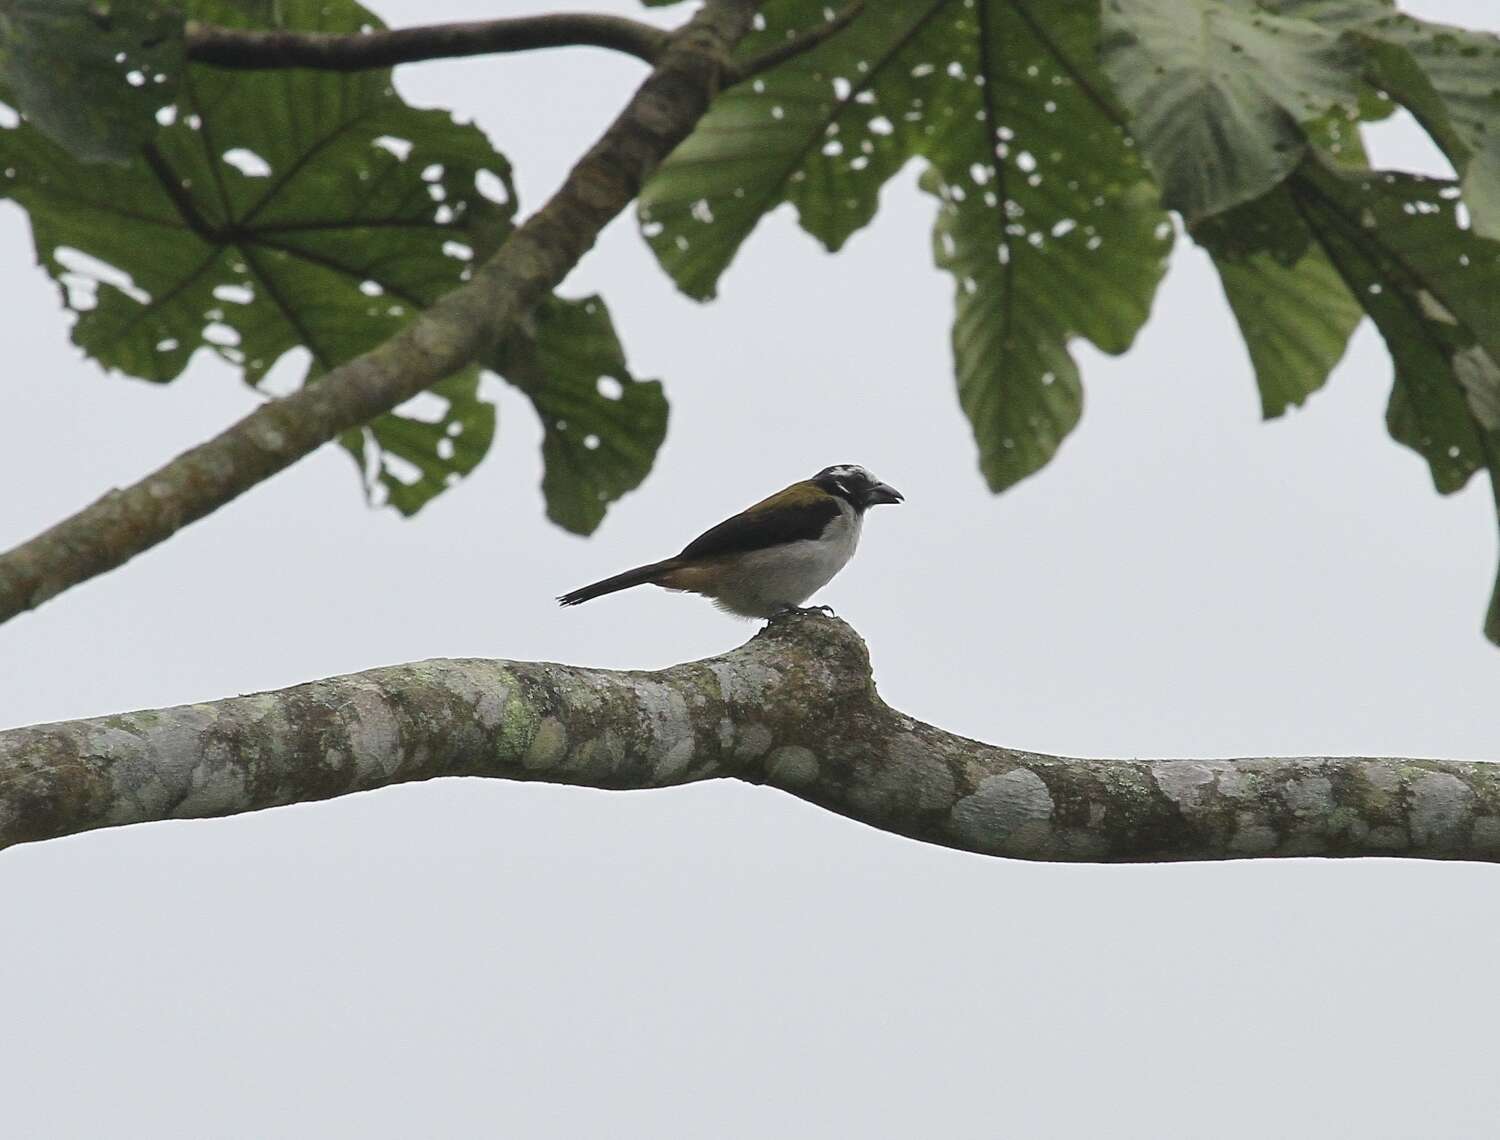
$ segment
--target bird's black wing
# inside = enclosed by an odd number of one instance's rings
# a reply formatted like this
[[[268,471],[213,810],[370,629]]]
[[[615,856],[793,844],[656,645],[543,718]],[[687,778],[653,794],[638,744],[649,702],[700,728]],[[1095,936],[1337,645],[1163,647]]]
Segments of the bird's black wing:
[[[837,500],[809,484],[796,485],[720,523],[691,542],[678,557],[687,560],[754,551],[794,541],[818,539],[840,512]]]

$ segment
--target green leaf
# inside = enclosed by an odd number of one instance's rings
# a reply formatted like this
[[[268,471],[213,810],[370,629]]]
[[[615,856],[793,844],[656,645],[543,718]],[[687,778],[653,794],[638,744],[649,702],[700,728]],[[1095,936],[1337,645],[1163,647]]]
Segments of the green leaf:
[[[1284,184],[1256,200],[1207,219],[1192,228],[1193,237],[1211,253],[1228,301],[1238,322],[1254,366],[1264,419],[1277,417],[1321,387],[1343,354],[1364,312],[1312,236],[1291,193]],[[1364,152],[1355,145],[1349,155],[1360,162]]]
[[[136,156],[142,143],[156,130],[155,112],[171,102],[183,59],[183,20],[181,14],[154,0],[0,0],[0,89],[27,121],[76,159],[88,162],[123,161]]]
[[[639,485],[649,472],[665,436],[668,411],[660,382],[636,380],[630,373],[607,308],[598,296],[573,300],[551,297],[539,307],[531,322],[511,336],[495,354],[490,364],[531,400],[543,424],[544,495],[549,519],[574,533],[588,535],[598,527],[609,504]]]
[[[1426,21],[1397,11],[1390,0],[1273,0],[1277,11],[1314,18],[1334,30],[1345,32],[1365,50],[1370,78],[1397,102],[1406,107],[1431,136],[1461,176],[1463,198],[1472,215],[1474,228],[1484,236],[1500,239],[1500,95],[1500,35]]]
[[[77,315],[72,339],[103,366],[155,381],[173,380],[199,348],[213,352],[257,385],[286,351],[304,345],[313,357],[306,381],[384,341],[468,275],[474,246],[508,232],[515,207],[508,165],[477,127],[456,124],[445,111],[410,108],[393,93],[388,71],[337,74],[307,70],[240,72],[193,67],[183,75],[170,124],[159,129],[142,159],[126,167],[85,167],[26,123],[0,133],[0,191],[29,210],[39,260],[63,287],[65,301]],[[431,475],[390,499],[401,510],[411,510],[444,481],[436,475],[463,472],[467,450],[443,460],[432,433],[393,414],[366,429],[366,442],[399,442],[397,456]],[[283,0],[277,7],[287,27],[347,33],[376,22],[370,12],[347,0]],[[239,7],[227,0],[198,0],[192,14],[223,24],[240,23]],[[453,401],[473,440],[488,439],[456,387]],[[417,455],[419,439],[433,446]]]
[[[1163,202],[1191,221],[1258,197],[1283,180],[1300,163],[1306,144],[1300,124],[1321,117],[1336,105],[1352,109],[1358,104],[1359,53],[1335,31],[1308,20],[1273,14],[1247,0],[1104,0],[1102,65],[1131,116],[1132,127],[1161,179]]]
[[[1426,458],[1438,490],[1447,494],[1461,488],[1475,471],[1487,467],[1494,488],[1500,490],[1500,312],[1500,243],[1484,239],[1461,227],[1457,215],[1458,187],[1447,181],[1384,172],[1348,173],[1309,163],[1290,184],[1293,195],[1325,253],[1377,324],[1397,370],[1387,416],[1391,434]],[[1500,586],[1498,582],[1487,635],[1500,642]]]
[[[1256,252],[1238,260],[1214,259],[1224,291],[1241,329],[1256,375],[1264,419],[1274,418],[1302,402],[1325,383],[1329,374],[1342,356],[1364,312],[1319,247],[1313,246],[1293,265],[1285,265],[1270,253]]]
[[[493,441],[496,423],[496,406],[479,397],[480,368],[473,366],[438,383],[415,400],[365,426],[342,434],[338,440],[365,472],[372,498],[381,497],[403,515],[411,516],[435,496],[467,474],[485,457]]]
[[[1492,34],[1425,22],[1400,13],[1362,23],[1359,31],[1370,46],[1378,81],[1393,99],[1405,106],[1430,134],[1462,177],[1463,198],[1472,215],[1474,228],[1485,237],[1500,238],[1500,116],[1500,38]]]
[[[761,216],[784,201],[794,204],[803,227],[833,250],[874,216],[882,184],[914,156],[931,164],[922,185],[941,200],[935,243],[938,261],[958,278],[954,347],[961,401],[973,424],[989,486],[1001,490],[1040,467],[1077,420],[1082,394],[1067,343],[1081,335],[1110,353],[1124,351],[1145,318],[1173,235],[1145,169],[1128,144],[1094,59],[1099,30],[1096,0],[1062,0],[1037,9],[1007,0],[985,0],[972,8],[959,0],[870,0],[852,23],[815,49],[721,96],[695,132],[648,182],[641,204],[643,230],[663,265],[687,293],[705,298]],[[828,18],[829,8],[806,0],[772,0],[763,10],[763,27],[742,49],[753,55]]]
[[[1460,227],[1455,208],[1459,189],[1448,181],[1385,172],[1341,173],[1311,162],[1292,185],[1293,196],[1328,257],[1380,329],[1397,369],[1388,418],[1392,434],[1428,460],[1437,489],[1447,494],[1460,488],[1477,469],[1487,466],[1488,429],[1476,416],[1460,374],[1470,366],[1457,363],[1476,350],[1500,361],[1500,246]]]
[[[713,297],[719,278],[760,218],[785,201],[796,206],[802,226],[833,251],[874,216],[880,188],[921,146],[921,138],[939,119],[956,113],[947,104],[964,83],[945,72],[945,63],[961,50],[973,55],[972,26],[964,36],[962,5],[954,0],[870,0],[851,24],[809,52],[721,94],[693,133],[650,178],[638,204],[642,229],[661,263],[683,291],[699,300]],[[741,44],[740,58],[752,56],[825,21],[833,9],[807,0],[772,0],[763,7],[759,28]]]
[[[974,429],[982,470],[992,490],[1000,491],[1043,466],[1080,417],[1082,395],[1079,374],[1067,345],[1080,335],[1108,353],[1124,352],[1143,323],[1172,246],[1173,226],[1157,204],[1157,192],[1117,125],[1091,57],[1098,27],[1093,4],[1052,4],[1045,32],[1010,4],[993,3],[977,10],[969,55],[958,57],[964,72],[985,82],[965,82],[951,93],[947,115],[925,144],[932,166],[922,183],[942,201],[934,239],[936,259],[957,280],[953,345],[961,403]]]

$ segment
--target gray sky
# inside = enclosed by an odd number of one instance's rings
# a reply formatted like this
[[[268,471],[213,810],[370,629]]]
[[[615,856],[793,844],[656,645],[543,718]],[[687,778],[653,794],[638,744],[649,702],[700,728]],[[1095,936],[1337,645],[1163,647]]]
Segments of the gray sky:
[[[1497,868],[1365,860],[1105,868],[1012,864],[923,846],[835,817],[774,791],[727,784],[628,794],[449,780],[239,818],[102,832],[0,853],[0,1090],[10,1136],[549,1136],[1494,1137],[1500,1117],[1494,1055]],[[908,170],[886,190],[877,222],[831,259],[781,210],[758,229],[709,307],[678,297],[627,219],[614,225],[565,290],[606,294],[636,374],[666,379],[672,427],[653,474],[584,542],[543,521],[537,423],[522,399],[502,390],[498,447],[475,475],[410,521],[363,508],[350,460],[330,447],[154,551],[0,629],[0,725],[210,699],[425,656],[481,655],[647,668],[727,650],[755,631],[693,598],[640,590],[564,613],[553,594],[669,551],[727,513],[830,462],[861,461],[908,494],[907,505],[873,514],[855,562],[821,595],[869,639],[882,696],[901,709],[968,736],[1046,751],[1124,757],[1366,753],[1493,759],[1500,751],[1494,708],[1500,655],[1478,632],[1497,556],[1492,508],[1482,483],[1440,500],[1419,459],[1384,434],[1390,364],[1368,324],[1328,386],[1302,412],[1262,425],[1246,355],[1206,259],[1184,243],[1135,350],[1118,360],[1079,347],[1089,399],[1082,426],[1043,473],[997,499],[985,492],[954,392],[949,352],[950,282],[929,263],[930,207]],[[256,398],[204,357],[166,389],[104,375],[75,352],[19,209],[0,207],[0,271],[8,304],[9,404],[0,428],[0,543],[9,546],[237,419]],[[638,62],[582,50],[407,68],[398,81],[408,98],[471,113],[516,164],[525,210],[536,208],[641,77]],[[466,0],[390,0],[375,7],[392,25],[527,11]],[[1398,124],[1374,136],[1378,162],[1435,170],[1433,151]],[[1487,0],[1429,0],[1408,11],[1500,28]]]

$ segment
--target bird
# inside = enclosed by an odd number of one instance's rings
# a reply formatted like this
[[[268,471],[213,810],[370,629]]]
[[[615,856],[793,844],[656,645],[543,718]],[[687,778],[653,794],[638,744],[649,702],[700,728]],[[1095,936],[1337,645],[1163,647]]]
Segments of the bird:
[[[905,496],[856,463],[825,467],[809,479],[798,481],[704,532],[671,558],[639,566],[559,596],[557,602],[569,607],[644,583],[707,596],[719,609],[744,618],[772,618],[801,609],[803,603],[832,579],[848,563],[858,543],[865,511],[873,505],[902,503]]]

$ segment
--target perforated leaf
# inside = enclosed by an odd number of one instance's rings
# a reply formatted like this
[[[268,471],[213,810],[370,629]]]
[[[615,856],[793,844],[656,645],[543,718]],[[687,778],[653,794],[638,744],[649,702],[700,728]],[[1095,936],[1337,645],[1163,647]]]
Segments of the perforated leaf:
[[[1446,181],[1388,173],[1347,173],[1310,163],[1290,185],[1296,199],[1329,259],[1375,321],[1393,358],[1396,374],[1387,416],[1391,435],[1419,452],[1427,461],[1437,488],[1446,493],[1459,489],[1476,470],[1489,469],[1492,483],[1500,486],[1500,309],[1500,245],[1461,228],[1457,214],[1458,187]],[[1498,584],[1485,632],[1500,642],[1500,588]]]
[[[387,503],[404,515],[412,515],[445,488],[470,472],[486,455],[495,437],[496,407],[479,395],[480,369],[475,365],[442,381],[394,413],[382,416],[363,428],[343,433],[338,440],[365,472],[369,487],[378,488]]]
[[[1173,227],[1157,205],[1157,192],[1106,107],[1100,105],[1103,86],[1091,59],[1098,26],[1092,3],[1052,4],[1045,33],[1009,3],[980,7],[972,17],[971,52],[958,58],[964,76],[947,95],[944,116],[924,142],[932,166],[922,184],[942,200],[935,236],[936,261],[956,277],[953,343],[961,403],[975,430],[981,467],[991,488],[998,491],[1034,472],[1048,460],[1080,416],[1082,393],[1078,370],[1067,348],[1072,337],[1083,336],[1108,353],[1124,352],[1143,323],[1172,245]],[[966,15],[958,27],[969,32]]]
[[[1103,0],[1102,62],[1160,179],[1164,203],[1193,220],[1260,196],[1281,181],[1298,165],[1306,149],[1300,124],[1325,115],[1333,106],[1356,107],[1362,60],[1357,50],[1335,30],[1307,19],[1274,14],[1248,0]]]
[[[1439,490],[1450,493],[1463,485],[1473,472],[1487,466],[1485,430],[1470,403],[1456,359],[1477,350],[1500,361],[1500,244],[1483,239],[1459,226],[1455,208],[1459,188],[1446,181],[1386,172],[1342,174],[1311,163],[1292,186],[1293,194],[1334,266],[1377,324],[1396,364],[1396,377],[1388,416],[1393,435],[1425,456]]]
[[[490,364],[530,398],[543,424],[544,495],[549,519],[576,534],[590,534],[598,527],[609,504],[639,485],[648,473],[665,437],[668,409],[659,381],[635,379],[630,373],[607,308],[598,295],[575,300],[550,297],[521,331],[500,347]]]
[[[1363,49],[1371,78],[1418,119],[1461,175],[1463,197],[1476,229],[1486,236],[1500,238],[1500,35],[1425,20],[1397,11],[1391,0],[1262,0],[1282,13],[1318,20],[1332,30],[1343,32]]]
[[[815,50],[721,94],[697,128],[650,179],[641,195],[639,211],[643,231],[660,261],[682,290],[697,299],[709,299],[738,248],[764,214],[786,201],[797,208],[801,225],[833,251],[873,217],[881,185],[921,148],[921,138],[957,111],[947,104],[960,85],[945,69],[957,50],[973,55],[972,30],[962,44],[962,4],[953,0],[871,0],[851,24]],[[739,55],[747,58],[825,21],[833,10],[806,0],[773,0],[763,7],[761,25],[743,44]]]
[[[62,285],[66,302],[77,315],[72,339],[102,365],[153,381],[172,380],[198,349],[209,349],[257,385],[285,352],[302,345],[312,355],[307,380],[385,340],[468,274],[474,242],[507,231],[515,208],[507,164],[476,127],[459,125],[444,111],[410,108],[395,95],[384,70],[341,75],[311,71],[238,72],[192,67],[182,78],[172,112],[138,161],[124,167],[85,167],[27,123],[0,132],[0,191],[28,209],[40,262]],[[448,391],[470,438],[445,457],[428,425],[389,415],[344,440],[384,486],[387,466],[421,473],[390,501],[409,513],[471,465],[473,447],[489,437],[459,382]],[[356,3],[285,0],[277,7],[289,27],[351,32],[374,18]],[[229,25],[240,21],[238,4],[198,0],[192,14]],[[366,449],[392,442],[395,464],[367,463]]]
[[[0,0],[0,97],[10,101],[29,123],[75,158],[85,161],[123,161],[134,157],[156,127],[155,112],[171,101],[183,58],[183,18],[171,5],[149,0]]]
[[[795,205],[802,226],[833,250],[872,218],[882,184],[914,156],[929,163],[922,185],[941,199],[935,239],[939,262],[958,282],[953,344],[961,401],[974,426],[983,472],[997,491],[1037,469],[1077,420],[1082,394],[1067,343],[1081,335],[1108,351],[1123,352],[1144,319],[1173,237],[1148,176],[1125,139],[1094,58],[1099,34],[1096,0],[1061,0],[1042,7],[992,0],[971,7],[960,0],[870,0],[853,23],[818,48],[726,93],[648,185],[642,199],[642,227],[662,263],[688,294],[708,297],[740,244],[765,212],[783,201]],[[775,0],[765,7],[763,26],[743,50],[751,56],[828,18],[832,10],[800,0]]]

